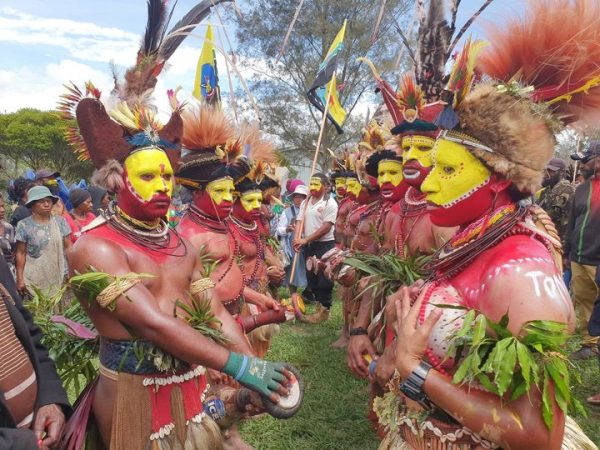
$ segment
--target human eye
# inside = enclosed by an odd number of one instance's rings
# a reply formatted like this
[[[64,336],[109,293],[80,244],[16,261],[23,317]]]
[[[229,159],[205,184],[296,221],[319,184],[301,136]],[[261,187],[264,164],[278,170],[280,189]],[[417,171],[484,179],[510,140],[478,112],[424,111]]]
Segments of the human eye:
[[[154,179],[155,178],[154,174],[147,173],[146,174],[142,174],[141,173],[140,178],[145,181],[150,181]]]
[[[444,173],[444,174],[449,175],[453,174],[455,171],[456,170],[452,167],[448,166],[444,166],[442,169]]]

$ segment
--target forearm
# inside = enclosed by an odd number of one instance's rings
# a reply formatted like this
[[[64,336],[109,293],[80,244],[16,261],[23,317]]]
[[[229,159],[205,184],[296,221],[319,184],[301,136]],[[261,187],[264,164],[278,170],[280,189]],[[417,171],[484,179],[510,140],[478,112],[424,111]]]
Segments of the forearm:
[[[355,319],[352,326],[354,328],[365,328],[365,329],[369,326],[371,318],[372,300],[372,289],[368,289],[363,295],[360,301],[359,308]]]
[[[531,399],[527,398],[527,394],[515,401],[511,402],[502,399],[498,396],[488,392],[453,384],[449,378],[432,369],[427,376],[423,388],[430,400],[453,417],[463,425],[504,448],[523,449],[551,449],[550,443],[555,441],[555,431],[548,430],[542,420],[540,397],[539,391],[530,393]],[[553,430],[562,430],[564,426],[564,416],[554,404],[554,423]]]
[[[305,237],[305,240],[309,243],[316,241],[326,235],[330,230],[333,224],[329,223],[325,223],[314,232],[310,235]]]
[[[135,336],[151,342],[177,358],[181,360],[219,370],[223,368],[229,356],[229,351],[224,347],[215,343],[212,339],[206,337],[181,320],[160,312],[152,312],[153,318],[146,317],[142,322],[127,324],[127,317],[119,317],[119,319],[132,328]]]
[[[17,251],[15,261],[16,266],[16,270],[17,280],[23,280],[24,278],[24,270],[25,262],[26,258],[24,253],[18,250]]]
[[[264,300],[264,295],[246,286],[243,291],[243,295],[245,300],[249,303],[259,306],[263,306]]]
[[[211,308],[215,316],[221,323],[221,330],[225,336],[228,342],[227,347],[232,351],[249,355],[254,357],[254,353],[243,331],[237,322],[226,309],[220,301],[215,300],[211,302]]]

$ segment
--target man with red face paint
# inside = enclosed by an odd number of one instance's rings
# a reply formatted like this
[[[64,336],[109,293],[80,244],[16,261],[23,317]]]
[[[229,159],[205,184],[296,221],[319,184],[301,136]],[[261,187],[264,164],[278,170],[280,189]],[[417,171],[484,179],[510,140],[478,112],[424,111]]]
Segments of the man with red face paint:
[[[242,299],[254,303],[265,309],[277,308],[272,299],[255,291],[249,287],[236,261],[241,255],[240,244],[233,236],[227,222],[234,203],[234,176],[243,176],[250,169],[243,159],[236,158],[240,155],[241,148],[227,119],[223,112],[209,107],[201,107],[185,112],[183,116],[184,126],[183,145],[187,152],[176,174],[179,183],[193,190],[193,200],[187,212],[182,218],[177,229],[183,236],[189,239],[199,256],[217,262],[214,269],[209,276],[216,284],[212,299],[223,303],[231,315],[239,315]],[[245,350],[250,351],[246,345]]]
[[[480,84],[470,92],[462,88],[469,77],[469,64],[460,67],[460,86],[450,80],[448,98],[456,98],[444,113],[446,119],[455,114],[449,130],[442,132],[435,143],[432,168],[422,184],[432,222],[440,226],[459,225],[461,230],[435,255],[429,266],[432,274],[423,286],[401,292],[396,300],[395,393],[390,393],[396,410],[379,417],[385,425],[395,424],[384,446],[389,449],[462,448],[468,449],[491,448],[529,449],[596,448],[566,414],[569,385],[558,385],[566,373],[525,386],[521,395],[515,391],[524,367],[512,369],[501,390],[513,395],[501,395],[495,388],[500,371],[492,366],[481,384],[468,379],[486,359],[465,361],[466,352],[450,351],[455,329],[462,326],[468,310],[506,328],[520,345],[520,361],[535,353],[545,338],[523,328],[528,324],[554,323],[564,334],[573,330],[575,317],[571,300],[562,280],[560,241],[546,213],[524,200],[538,190],[544,170],[553,153],[555,128],[560,118],[578,122],[597,114],[600,95],[596,69],[600,55],[592,51],[599,43],[580,32],[597,21],[598,5],[592,11],[559,1],[531,2],[525,16],[493,31],[497,44],[487,48],[478,60],[478,69],[497,82]],[[582,68],[574,78],[572,70],[590,55],[596,55],[589,74]],[[465,47],[467,54],[458,56],[459,65],[471,60],[469,41]],[[457,383],[459,366],[468,375],[463,383]],[[510,350],[503,355],[503,363],[513,361]],[[488,331],[482,329],[484,338],[498,339]],[[569,27],[560,27],[566,16],[570,17]],[[518,78],[513,91],[506,86]],[[519,90],[526,85],[527,96]]]
[[[148,109],[137,105],[133,111],[124,103],[119,105],[120,114],[139,118],[139,130],[112,121],[97,98],[84,98],[76,105],[77,117],[82,135],[94,163],[100,168],[94,178],[117,195],[117,201],[109,206],[107,212],[84,229],[69,258],[71,273],[105,272],[111,283],[98,294],[84,285],[75,285],[77,295],[101,336],[100,377],[94,393],[89,397],[93,402],[93,412],[105,446],[112,448],[143,448],[150,443],[175,446],[180,433],[170,433],[175,427],[187,427],[187,444],[197,447],[220,442],[220,432],[205,414],[200,400],[206,387],[205,371],[201,364],[236,377],[243,384],[261,389],[249,377],[245,382],[239,369],[252,360],[268,369],[271,364],[228,350],[197,332],[176,307],[176,300],[190,304],[192,298],[202,299],[202,293],[209,287],[201,274],[201,266],[189,243],[168,227],[164,219],[169,207],[174,177],[171,161],[178,157],[170,142],[180,142],[183,124],[177,109],[168,124],[162,128]],[[222,330],[232,343],[245,339],[238,326],[218,302],[214,302],[212,309],[223,325]],[[177,384],[185,394],[181,400],[171,399],[172,384]],[[115,278],[129,273],[146,275],[125,283]],[[149,392],[146,380],[165,379]],[[289,375],[281,367],[268,378]],[[178,413],[185,410],[187,422],[180,422]],[[143,418],[133,426],[130,419],[141,414]],[[111,125],[98,134],[99,123]]]

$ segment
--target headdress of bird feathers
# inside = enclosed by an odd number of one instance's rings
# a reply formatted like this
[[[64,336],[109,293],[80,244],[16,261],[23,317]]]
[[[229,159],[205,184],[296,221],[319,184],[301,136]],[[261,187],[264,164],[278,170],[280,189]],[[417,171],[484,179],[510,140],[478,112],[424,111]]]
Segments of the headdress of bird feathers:
[[[61,96],[58,109],[70,126],[66,133],[67,139],[80,159],[85,160],[90,159],[98,170],[94,180],[113,192],[122,188],[122,162],[133,151],[142,147],[153,146],[164,149],[175,168],[178,160],[183,124],[180,116],[181,108],[173,91],[168,93],[173,112],[170,119],[164,127],[154,118],[155,107],[151,103],[151,96],[159,75],[168,60],[188,34],[207,16],[213,6],[226,0],[204,0],[193,8],[167,32],[173,9],[169,11],[166,0],[148,0],[148,16],[146,30],[134,65],[126,71],[122,80],[114,73],[115,85],[106,107],[100,101],[101,93],[89,81],[83,91],[73,84],[65,86],[68,92]]]
[[[237,135],[230,118],[219,108],[209,105],[202,105],[195,103],[190,105],[182,114],[184,128],[182,141],[183,147],[181,162],[176,171],[176,179],[181,184],[194,189],[200,188],[212,181],[227,177],[238,180],[244,177],[248,172],[250,168],[247,156],[244,153],[244,145],[243,138]]]
[[[392,134],[397,135],[418,133],[435,137],[439,130],[436,120],[443,110],[447,100],[443,91],[449,79],[445,72],[447,64],[457,43],[478,16],[493,0],[488,0],[471,17],[457,33],[456,30],[456,19],[460,0],[451,0],[449,14],[446,9],[446,0],[417,0],[417,10],[419,21],[415,50],[410,46],[408,37],[398,27],[398,32],[414,64],[414,73],[405,74],[397,92],[384,80],[370,61],[363,59],[370,66],[377,85],[377,89],[382,93],[383,99],[395,125],[391,130]]]
[[[498,24],[490,32],[491,44],[478,59],[477,68],[492,81],[480,83],[469,92],[457,98],[456,111],[459,120],[454,130],[445,132],[445,137],[463,144],[494,171],[512,181],[516,188],[524,194],[532,194],[539,188],[544,170],[553,153],[555,133],[567,124],[587,124],[597,122],[600,117],[600,2],[596,0],[530,0],[525,15],[506,24]]]
[[[275,178],[275,173],[274,169],[277,163],[277,156],[274,150],[273,144],[267,140],[256,124],[244,123],[240,129],[240,141],[244,149],[244,153],[250,161],[250,166],[245,176],[238,177],[236,183],[236,192],[243,193],[252,190],[261,190],[265,187],[274,187],[280,185]],[[272,180],[272,186],[267,186],[268,180]]]

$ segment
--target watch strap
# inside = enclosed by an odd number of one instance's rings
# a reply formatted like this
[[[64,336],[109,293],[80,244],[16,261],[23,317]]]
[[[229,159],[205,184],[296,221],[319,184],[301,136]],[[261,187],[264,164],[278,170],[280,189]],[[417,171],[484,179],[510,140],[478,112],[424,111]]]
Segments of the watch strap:
[[[349,333],[350,336],[365,335],[369,334],[368,333],[367,329],[366,329],[362,327],[355,327],[357,328],[352,328]]]

